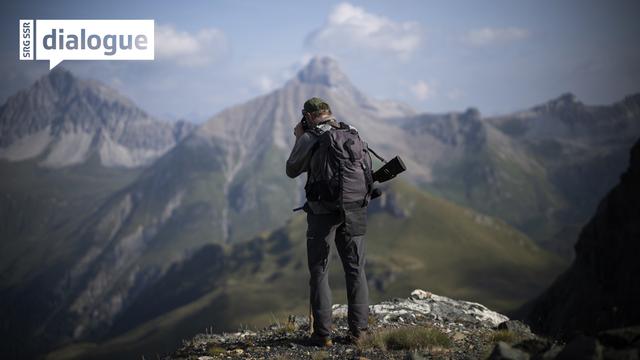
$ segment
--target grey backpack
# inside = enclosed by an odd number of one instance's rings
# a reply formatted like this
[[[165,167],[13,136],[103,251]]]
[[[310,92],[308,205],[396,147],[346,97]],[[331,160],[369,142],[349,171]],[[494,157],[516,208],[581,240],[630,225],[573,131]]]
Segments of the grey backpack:
[[[360,137],[356,129],[340,121],[340,127],[324,131],[315,130],[318,139],[313,151],[305,189],[307,201],[321,201],[328,205],[332,205],[337,210],[341,209],[367,206],[371,193],[373,181],[371,168],[372,163],[367,144]]]

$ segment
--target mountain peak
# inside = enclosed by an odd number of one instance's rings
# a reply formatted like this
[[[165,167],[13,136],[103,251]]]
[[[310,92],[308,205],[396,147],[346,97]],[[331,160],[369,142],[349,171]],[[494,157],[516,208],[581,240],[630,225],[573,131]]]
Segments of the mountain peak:
[[[116,90],[97,80],[81,78],[75,75],[70,71],[62,67],[58,66],[45,75],[38,79],[28,92],[40,92],[45,97],[49,97],[50,101],[55,102],[64,99],[63,101],[71,101],[76,96],[86,97],[90,96],[105,102],[119,103],[123,106],[136,109],[136,105],[129,99],[122,95]]]
[[[635,106],[636,108],[640,107],[640,93],[637,93],[626,96],[622,101],[622,103],[628,106]]]
[[[321,56],[316,56],[311,59],[306,66],[301,69],[297,74],[297,78],[300,82],[320,84],[330,86],[336,86],[349,81],[348,78],[342,71],[337,61],[331,57]]]
[[[37,80],[32,86],[10,97],[0,109],[0,139],[0,158],[12,161],[19,161],[42,156],[38,164],[48,167],[63,167],[84,162],[94,153],[99,154],[103,166],[110,167],[135,167],[147,164],[170,149],[192,129],[184,124],[170,124],[151,117],[127,98],[108,86],[96,80],[79,78],[66,69],[57,67]]]
[[[559,111],[572,111],[580,109],[585,105],[578,100],[574,94],[570,92],[566,92],[557,97],[535,106],[531,108],[532,111],[537,112],[543,112],[543,113]]]
[[[464,115],[465,116],[473,119],[478,120],[481,118],[481,114],[479,110],[475,107],[470,107],[465,110]]]
[[[570,92],[567,92],[554,99],[550,100],[548,104],[556,107],[563,106],[571,106],[575,105],[580,104],[580,102],[574,94]]]
[[[77,87],[80,80],[73,75],[70,71],[60,66],[58,66],[50,71],[49,73],[39,78],[32,87],[27,91],[45,91],[45,93],[68,94],[75,87]]]
[[[42,78],[43,81],[47,81],[51,84],[53,88],[57,90],[66,91],[76,80],[76,79],[71,72],[59,66],[50,71],[48,75]]]

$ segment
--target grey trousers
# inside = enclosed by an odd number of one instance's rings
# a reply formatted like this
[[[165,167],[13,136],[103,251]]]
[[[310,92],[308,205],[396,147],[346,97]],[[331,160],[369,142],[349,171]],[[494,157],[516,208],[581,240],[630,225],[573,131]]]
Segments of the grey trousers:
[[[328,270],[330,247],[330,242],[334,239],[344,270],[347,289],[348,311],[348,319],[349,329],[353,332],[368,328],[368,290],[365,272],[365,240],[364,235],[351,235],[344,223],[351,224],[350,219],[346,219],[340,214],[314,214],[307,212],[307,244],[308,266],[310,273],[310,301],[314,318],[313,329],[316,334],[323,336],[329,336],[331,332],[332,297],[329,282]],[[360,221],[366,221],[365,217]]]

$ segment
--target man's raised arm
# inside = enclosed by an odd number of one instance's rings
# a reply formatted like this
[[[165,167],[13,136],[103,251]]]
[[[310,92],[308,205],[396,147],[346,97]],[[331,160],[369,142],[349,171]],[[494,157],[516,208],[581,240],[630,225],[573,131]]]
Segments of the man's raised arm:
[[[313,134],[306,132],[297,138],[296,142],[286,163],[286,173],[290,178],[294,178],[298,176],[302,173],[308,170],[309,163],[313,146],[316,140]]]

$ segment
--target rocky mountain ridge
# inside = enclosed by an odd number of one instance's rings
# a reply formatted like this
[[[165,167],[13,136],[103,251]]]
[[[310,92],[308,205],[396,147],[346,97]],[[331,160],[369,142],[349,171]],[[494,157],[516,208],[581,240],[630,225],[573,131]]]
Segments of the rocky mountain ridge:
[[[640,135],[640,94],[635,94],[610,105],[585,105],[572,94],[565,94],[557,98],[523,111],[496,117],[482,117],[476,109],[469,109],[465,112],[449,114],[420,114],[400,121],[401,126],[412,134],[406,140],[419,162],[427,164],[433,177],[422,183],[426,189],[481,212],[501,218],[518,228],[544,247],[571,260],[573,240],[596,207],[597,203],[615,183],[628,161],[628,150]],[[415,149],[431,149],[423,154]]]
[[[195,127],[184,121],[169,123],[153,118],[128,99],[110,88],[96,81],[79,79],[66,70],[58,67],[40,79],[28,89],[19,92],[0,107],[0,158],[12,161],[19,161],[41,156],[40,164],[47,167],[58,168],[83,163],[94,153],[105,167],[136,167],[149,164],[172,148]]]

